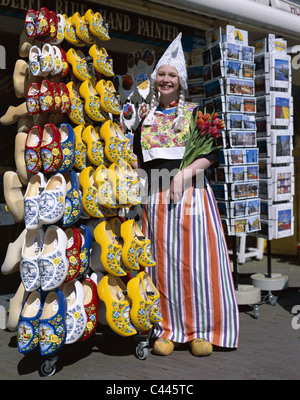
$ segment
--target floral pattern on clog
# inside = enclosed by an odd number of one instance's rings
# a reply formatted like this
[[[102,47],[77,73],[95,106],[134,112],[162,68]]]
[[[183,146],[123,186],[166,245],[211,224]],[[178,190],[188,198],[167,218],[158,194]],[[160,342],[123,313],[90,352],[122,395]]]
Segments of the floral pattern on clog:
[[[39,271],[38,260],[36,259],[37,260],[32,259],[32,261],[26,260],[21,257],[20,264],[20,273],[21,279],[26,291],[30,292],[36,290],[40,287],[40,276]]]
[[[122,269],[123,267],[121,259],[121,250],[120,246],[116,246],[113,244],[109,244],[107,250],[106,259],[104,264],[103,262],[103,265],[106,270],[114,275],[118,275],[123,276],[124,274],[124,270]]]
[[[62,191],[44,191],[40,197],[39,206],[40,220],[47,221],[47,223],[52,223],[51,221],[57,220],[58,216],[63,214],[64,210],[65,202],[65,198]]]
[[[39,222],[39,197],[31,197],[29,198],[25,197],[24,200],[24,212],[25,226],[28,230],[32,226],[37,226]]]
[[[66,338],[66,331],[65,320],[63,316],[59,312],[56,316],[49,321],[45,321],[41,320],[39,326],[39,338],[40,350],[41,354],[45,356],[48,355],[52,355],[58,351],[62,347],[65,342]]]
[[[155,323],[159,322],[163,320],[161,312],[160,303],[160,298],[156,299],[150,309],[149,316],[149,318],[150,322]],[[149,297],[150,299],[150,296]]]
[[[42,256],[39,259],[39,264],[41,280],[41,284],[42,290],[47,291],[53,290],[59,286],[64,282],[68,266],[65,262],[65,258],[60,250],[58,250],[53,253],[48,255]]]
[[[33,318],[35,319],[22,320],[19,322],[17,332],[18,349],[20,353],[26,354],[32,351],[38,346],[39,342],[39,336],[38,332],[39,324],[39,318]]]
[[[46,173],[56,172],[59,167],[62,163],[63,157],[60,144],[58,144],[55,140],[52,144],[48,145],[46,146],[48,147],[41,148],[41,157],[43,165],[44,171]]]
[[[25,149],[25,161],[27,168],[28,172],[33,173],[37,173],[41,170],[43,165],[40,156],[40,150],[41,146],[37,145],[33,150],[33,148]]]
[[[151,267],[155,265],[156,265],[156,263],[153,258],[151,248],[151,242],[149,239],[145,239],[145,243],[141,252],[139,255],[139,263],[144,267]]]
[[[74,342],[78,340],[82,335],[86,326],[87,318],[87,317],[83,309],[80,305],[76,304],[76,305],[67,310],[66,322],[67,330],[66,344]]]
[[[87,212],[94,217],[99,217],[99,218],[103,217],[103,214],[101,210],[97,201],[97,190],[91,186],[89,186],[87,190],[85,192],[83,196],[83,200],[84,208],[86,208]]]
[[[116,302],[115,300],[112,305],[113,310],[112,313],[112,322],[118,330],[124,333],[128,333],[135,332],[135,329],[131,323],[130,316],[130,307],[124,303]]]

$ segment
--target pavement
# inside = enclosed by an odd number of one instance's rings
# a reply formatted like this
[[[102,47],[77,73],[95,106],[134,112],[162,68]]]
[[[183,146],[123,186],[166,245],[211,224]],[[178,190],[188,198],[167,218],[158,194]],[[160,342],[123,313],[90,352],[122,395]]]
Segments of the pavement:
[[[65,345],[59,353],[55,368],[55,373],[51,376],[42,376],[41,366],[45,360],[37,351],[24,356],[18,352],[16,336],[16,332],[0,329],[0,380],[42,380],[46,381],[67,380],[93,380],[102,381],[100,386],[104,394],[125,394],[123,385],[127,385],[128,394],[137,397],[142,394],[136,389],[144,386],[144,393],[155,395],[171,389],[172,394],[200,394],[201,388],[199,382],[214,380],[300,380],[300,263],[298,258],[273,256],[271,260],[272,272],[288,276],[289,283],[287,288],[272,293],[276,298],[275,304],[270,302],[266,292],[262,292],[261,301],[258,305],[259,315],[255,317],[252,305],[240,305],[240,336],[238,349],[230,350],[215,348],[213,353],[208,357],[200,358],[195,357],[190,353],[188,345],[182,345],[169,356],[165,357],[155,355],[151,353],[152,342],[147,347],[148,354],[143,360],[136,357],[137,337],[124,338],[112,333],[109,328],[96,335],[88,341]],[[267,259],[265,255],[262,260],[249,259],[239,267],[239,283],[251,283],[250,276],[254,273],[267,273]],[[167,388],[166,382],[172,385]]]

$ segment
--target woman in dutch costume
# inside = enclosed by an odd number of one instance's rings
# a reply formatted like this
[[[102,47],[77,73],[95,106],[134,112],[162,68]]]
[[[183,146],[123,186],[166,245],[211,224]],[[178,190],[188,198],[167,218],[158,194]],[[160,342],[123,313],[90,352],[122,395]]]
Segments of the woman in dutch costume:
[[[185,102],[184,92],[187,88],[187,74],[180,33],[163,54],[151,76],[153,94],[148,115],[139,126],[134,139],[134,152],[138,158],[138,167],[148,172],[149,193],[143,212],[143,233],[152,241],[152,252],[157,265],[147,270],[160,293],[160,304],[163,321],[155,324],[150,337],[156,338],[153,348],[153,353],[161,355],[169,355],[178,344],[189,342],[192,354],[199,356],[209,355],[213,349],[213,345],[228,348],[236,348],[238,344],[239,320],[236,299],[226,241],[214,195],[207,179],[203,177],[203,171],[210,167],[218,164],[218,151],[212,151],[209,155],[197,159],[184,169],[179,170],[189,135],[190,122],[197,109],[197,104]]]

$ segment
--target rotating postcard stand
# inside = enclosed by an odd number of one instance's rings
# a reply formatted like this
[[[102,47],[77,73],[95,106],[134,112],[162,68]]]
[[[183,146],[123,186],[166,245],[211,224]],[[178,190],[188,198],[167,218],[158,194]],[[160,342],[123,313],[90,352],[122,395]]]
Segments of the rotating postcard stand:
[[[268,293],[263,297],[263,301],[269,301],[271,305],[276,305],[276,298],[271,291],[279,291],[288,287],[288,276],[272,272],[271,240],[292,236],[294,232],[293,201],[294,190],[293,143],[293,99],[291,93],[291,60],[287,52],[287,42],[280,38],[275,38],[274,34],[269,34],[267,38],[259,39],[254,42],[255,49],[256,80],[255,84],[257,97],[259,95],[259,109],[257,115],[258,139],[260,169],[261,231],[256,235],[267,240],[267,270],[266,274],[258,273],[251,275],[252,285]]]
[[[228,25],[224,36],[219,28],[212,32],[207,39],[208,47],[202,52],[204,107],[208,113],[217,112],[225,123],[225,128],[222,133],[223,145],[220,156],[219,168],[207,172],[216,199],[226,236],[231,237],[232,241],[232,249],[230,253],[233,260],[233,274],[236,297],[238,305],[247,305],[254,308],[254,318],[259,316],[258,305],[261,301],[260,289],[250,285],[244,285],[239,282],[237,236],[241,238],[260,229],[259,169],[255,114],[256,116],[255,78],[254,47],[248,45],[248,33],[233,26]],[[192,99],[195,92],[199,92],[200,82],[192,80],[188,82],[189,93]],[[196,71],[190,66],[189,71],[194,79]]]

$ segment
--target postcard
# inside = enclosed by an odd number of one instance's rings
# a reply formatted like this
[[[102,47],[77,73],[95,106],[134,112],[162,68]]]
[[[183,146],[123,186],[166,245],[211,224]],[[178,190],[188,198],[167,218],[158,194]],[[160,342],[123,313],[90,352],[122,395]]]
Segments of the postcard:
[[[245,176],[247,181],[258,180],[259,176],[259,166],[257,165],[250,165],[245,167]]]
[[[229,112],[239,112],[239,113],[243,112],[243,98],[239,96],[226,96],[226,111]]]
[[[259,178],[262,179],[272,178],[271,171],[271,159],[269,158],[264,158],[260,157],[259,160]]]
[[[242,234],[246,232],[247,224],[247,218],[241,218],[243,219],[239,219],[231,220],[231,231],[233,235],[235,235]]]
[[[255,56],[257,56],[263,53],[267,52],[267,39],[265,38],[260,38],[262,39],[257,39],[252,42],[253,45],[255,49]]]
[[[291,101],[291,96],[289,93],[279,92],[272,92],[270,96],[271,119],[271,125],[288,126],[290,123]]]
[[[256,76],[267,73],[269,73],[270,69],[269,68],[269,53],[263,53],[254,57],[255,68],[255,72]]]
[[[216,43],[218,44],[212,45],[210,51],[211,49],[211,58],[212,62],[218,61],[218,60],[222,59],[222,44],[220,43]]]
[[[270,75],[268,74],[263,74],[265,75],[260,75],[255,77],[255,90],[256,96],[266,95],[270,94]]]
[[[290,163],[293,158],[292,151],[293,153],[293,135],[291,130],[271,130],[272,150],[272,161],[274,164],[285,163]]]
[[[205,96],[206,98],[213,97],[220,95],[223,95],[223,83],[221,79],[217,79],[205,84],[204,85],[204,90]]]
[[[215,173],[216,177],[216,181],[219,182],[224,182],[228,183],[229,182],[228,177],[228,171],[227,167],[217,167]]]
[[[244,128],[243,121],[244,114],[231,113],[229,114],[227,114],[227,129],[231,130],[239,130]]]
[[[290,88],[291,82],[291,59],[289,55],[285,55],[271,54],[270,59],[270,86],[277,88],[283,88],[287,89]]]
[[[203,96],[204,94],[204,84],[202,80],[197,80],[199,81],[189,82],[188,83],[188,90],[189,96]]]
[[[211,65],[212,77],[212,79],[216,79],[217,78],[222,77],[224,76],[223,67],[223,62],[220,60]]]
[[[229,94],[243,95],[250,96],[254,96],[255,88],[254,80],[239,79],[230,77],[227,81],[226,93]]]
[[[241,183],[235,183],[231,184],[231,198],[234,200],[250,198],[259,196],[259,182],[245,182]]]
[[[208,45],[213,45],[222,41],[222,28],[220,27],[217,28],[207,34],[207,39]]]
[[[244,113],[243,120],[243,125],[244,129],[248,130],[255,130],[256,128],[256,124],[255,115],[245,114]]]
[[[260,223],[261,223],[261,227],[260,231],[256,232],[256,235],[261,238],[267,239],[268,240],[272,240],[273,238],[273,220],[261,220]]]
[[[233,218],[245,216],[247,215],[248,208],[247,205],[248,201],[246,200],[242,200],[244,201],[232,201],[230,204],[230,217]]]
[[[225,76],[237,77],[237,78],[241,77],[242,66],[242,62],[230,60],[226,60],[228,61],[225,61]]]
[[[249,215],[260,214],[261,201],[258,197],[258,199],[248,200],[247,203],[247,214]]]
[[[228,149],[227,152],[228,159],[228,163],[229,165],[244,164],[244,153],[243,149]]]
[[[234,167],[229,167],[229,181],[230,183],[237,182],[241,182],[245,181],[245,166],[232,166]]]
[[[249,98],[243,97],[243,107],[242,112],[247,113],[252,113],[256,114],[256,98]]]
[[[255,64],[251,63],[244,62],[241,71],[241,77],[247,79],[254,79],[255,77]]]
[[[227,42],[239,44],[248,46],[248,31],[240,29],[237,28],[231,25],[227,25],[226,28],[226,38]]]
[[[261,230],[260,217],[259,215],[252,215],[254,216],[249,216],[247,219],[247,223],[246,232],[248,233],[250,233]]]
[[[218,200],[228,200],[228,197],[227,184],[217,183],[213,183],[212,182],[211,187],[214,193],[215,198]]]
[[[259,179],[259,197],[262,199],[273,199],[273,184],[272,179]]]
[[[274,229],[274,238],[279,238],[293,236],[294,232],[294,222],[293,207],[293,203],[292,202],[273,206]]]
[[[242,46],[241,51],[241,59],[242,61],[246,61],[250,63],[253,63],[254,61],[254,47],[252,46]]]
[[[272,180],[274,184],[273,189],[273,197],[274,201],[278,201],[291,200],[294,191],[293,187],[294,183],[293,175],[293,171],[292,167],[288,166],[289,167],[276,167],[272,168]]]
[[[256,117],[256,130],[257,138],[260,137],[270,136],[271,134],[271,120],[270,116],[264,116],[262,117]]]
[[[236,44],[230,43],[225,43],[225,59],[238,60],[236,61],[240,60],[241,46]]]
[[[260,214],[262,219],[273,219],[273,210],[272,208],[273,204],[273,200],[265,200],[261,199],[260,202]]]
[[[191,65],[193,66],[188,66],[187,69],[188,79],[189,81],[203,79],[203,66],[201,65]]]
[[[255,147],[257,146],[256,135],[256,131],[229,131],[228,133],[229,139],[229,143],[231,147]]]
[[[263,95],[265,96],[260,96],[256,97],[256,115],[257,117],[262,116],[270,115],[270,96],[268,95]]]
[[[225,102],[225,97],[223,96],[219,96],[221,97],[215,97],[212,99],[213,103],[213,110],[219,114],[221,113],[225,113],[226,109]]]
[[[217,204],[221,218],[223,217],[228,218],[229,218],[229,204],[228,202],[218,201],[217,200]]]
[[[203,67],[203,78],[204,82],[206,82],[212,80],[212,69],[211,65],[207,65]]]
[[[250,164],[258,164],[258,157],[259,155],[258,148],[248,148],[250,149],[245,149],[245,163]]]
[[[261,158],[268,157],[266,158],[271,158],[271,139],[270,137],[266,137],[264,138],[257,138],[257,147],[259,150],[259,157]]]
[[[207,49],[202,52],[202,54],[203,66],[211,63],[211,55],[210,48]]]

